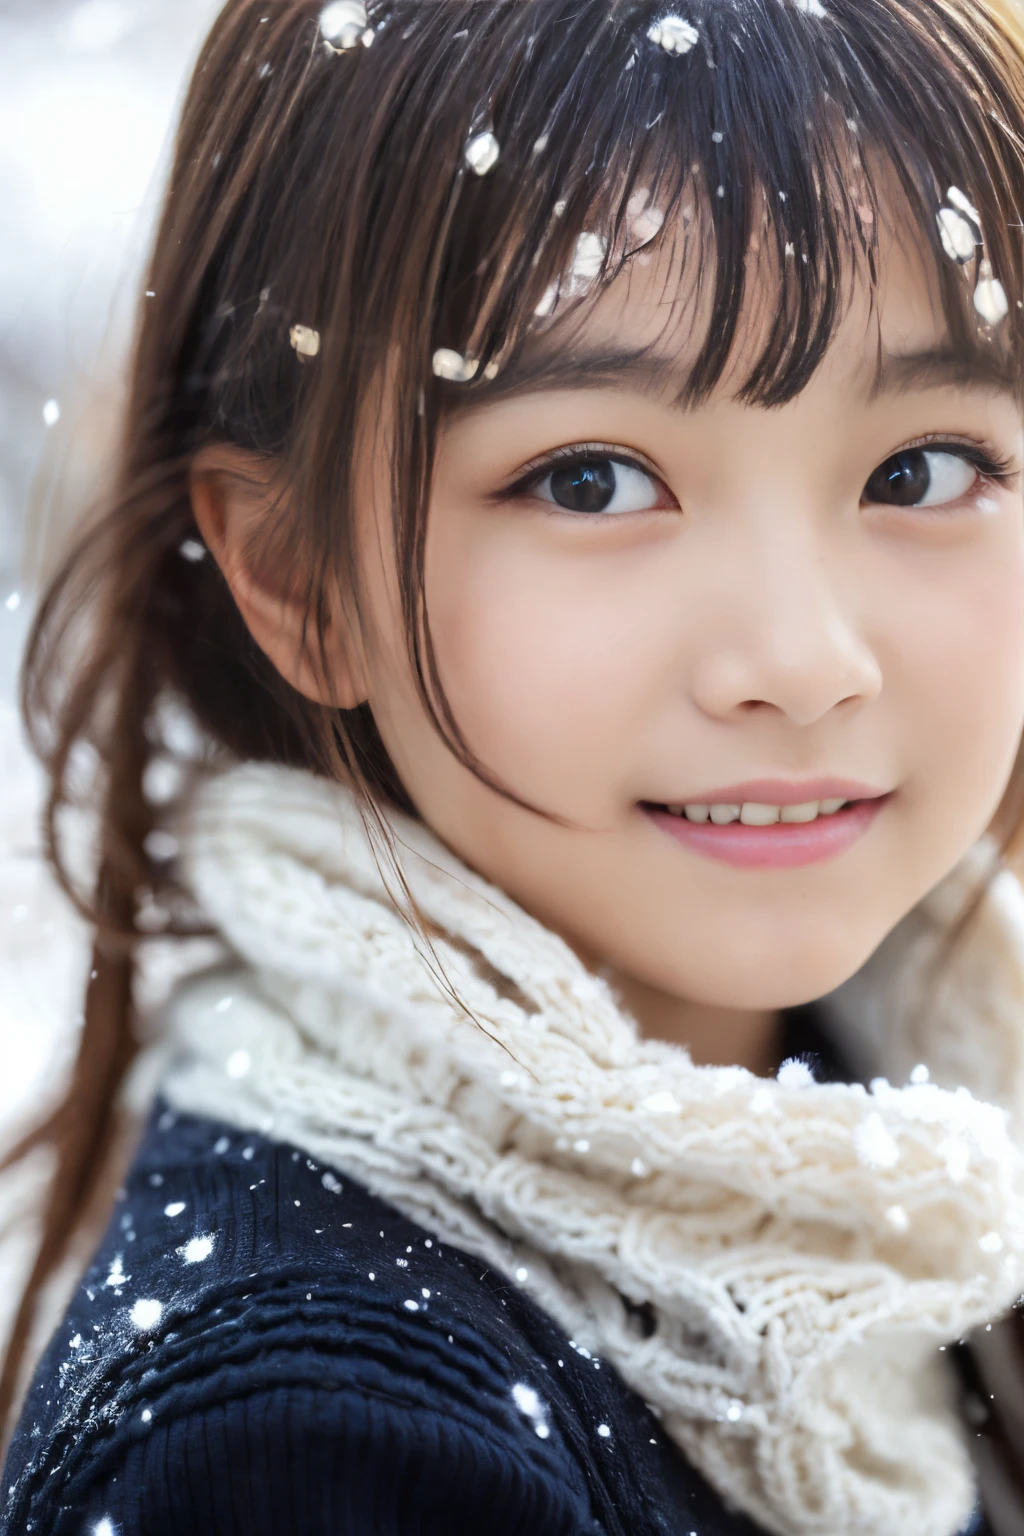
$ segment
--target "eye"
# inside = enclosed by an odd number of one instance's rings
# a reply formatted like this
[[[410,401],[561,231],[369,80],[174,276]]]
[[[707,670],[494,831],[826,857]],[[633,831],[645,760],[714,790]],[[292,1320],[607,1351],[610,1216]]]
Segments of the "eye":
[[[653,509],[661,504],[661,489],[652,475],[636,465],[597,455],[580,455],[563,461],[534,479],[531,486],[532,494],[568,512],[615,514]]]
[[[907,507],[939,506],[959,500],[970,491],[978,479],[980,469],[965,454],[916,448],[900,451],[886,460],[869,476],[863,495],[865,501]]]

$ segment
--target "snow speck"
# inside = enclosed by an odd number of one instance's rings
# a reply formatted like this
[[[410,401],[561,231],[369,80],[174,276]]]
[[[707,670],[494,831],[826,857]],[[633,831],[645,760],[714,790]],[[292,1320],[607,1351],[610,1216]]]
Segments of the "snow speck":
[[[779,1068],[777,1074],[777,1081],[783,1086],[789,1088],[804,1088],[814,1084],[814,1075],[808,1064],[799,1058],[794,1057],[784,1061]]]
[[[163,1174],[156,1172],[149,1175],[148,1183],[153,1187],[158,1187],[162,1186],[164,1179]]]
[[[597,1426],[597,1434],[602,1438],[610,1438],[611,1434],[611,1430],[608,1425],[602,1423]]]
[[[999,1232],[993,1230],[986,1233],[978,1240],[978,1246],[984,1254],[995,1255],[1001,1252],[1004,1246],[1003,1239]]]
[[[419,1303],[413,1299],[406,1299],[403,1304],[405,1308],[411,1312],[418,1312],[420,1308]]]
[[[219,999],[214,1008],[215,1013],[221,1014],[227,1011],[232,1007],[234,999],[232,995],[225,995]]]
[[[923,1063],[918,1063],[911,1071],[909,1080],[912,1084],[917,1085],[928,1083],[930,1079],[930,1074],[928,1066]]]
[[[876,1168],[891,1168],[898,1162],[900,1155],[899,1147],[878,1112],[872,1112],[863,1120],[854,1133],[854,1146],[857,1157],[866,1166]]]
[[[697,43],[699,34],[696,28],[689,22],[675,15],[668,15],[656,21],[648,28],[647,35],[652,42],[664,49],[667,54],[684,55]]]
[[[118,1529],[110,1519],[109,1517],[103,1517],[92,1527],[92,1536],[119,1536]]]
[[[675,1097],[670,1091],[662,1090],[647,1096],[641,1103],[641,1108],[652,1114],[668,1114],[677,1112],[680,1107]]]
[[[122,1256],[117,1254],[112,1263],[104,1285],[116,1288],[124,1286],[131,1277],[124,1274]]]
[[[255,1149],[251,1146],[246,1146],[242,1151],[242,1157],[246,1160],[253,1160]]]
[[[429,1300],[431,1295],[429,1288],[423,1287],[421,1290],[421,1294],[423,1298]]]
[[[185,1263],[192,1264],[204,1261],[211,1255],[214,1245],[214,1236],[208,1233],[195,1236],[187,1243],[177,1249],[178,1254],[182,1257]]]
[[[82,1343],[82,1338],[80,1333],[76,1333],[69,1342],[72,1349],[79,1349]]]
[[[907,1231],[909,1226],[909,1218],[903,1205],[895,1204],[885,1210],[885,1220],[894,1231],[901,1232]]]
[[[632,1160],[631,1167],[631,1171],[634,1176],[638,1178],[645,1177],[648,1171],[646,1166],[641,1158],[636,1157]]]
[[[176,1217],[182,1213],[185,1209],[185,1201],[176,1201],[170,1203],[165,1206],[164,1211],[165,1216],[171,1218]]]
[[[370,1281],[375,1281],[375,1272],[370,1271],[372,1272],[368,1272],[368,1277]]]
[[[395,1260],[397,1267],[408,1267],[408,1260],[404,1258],[400,1257]]]
[[[525,1283],[528,1278],[528,1269],[524,1266],[519,1266],[515,1272],[515,1278],[520,1283]]]
[[[12,591],[5,600],[4,605],[8,611],[13,612],[19,608],[21,603],[21,594],[17,591]]]
[[[573,1142],[573,1150],[581,1154],[589,1151],[590,1147],[590,1142],[585,1138],[580,1138]]]
[[[130,1315],[133,1324],[139,1331],[150,1331],[158,1325],[163,1313],[163,1305],[159,1300],[151,1298],[141,1298],[133,1304]]]
[[[523,1383],[515,1383],[512,1388],[512,1396],[516,1406],[523,1415],[531,1420],[535,1432],[539,1438],[547,1439],[550,1434],[546,1408],[535,1389]]]
[[[342,1183],[331,1171],[327,1170],[322,1174],[321,1183],[326,1190],[334,1194],[340,1194],[343,1188]]]
[[[223,1154],[227,1152],[231,1143],[227,1136],[221,1136],[215,1143],[213,1149],[216,1154]]]
[[[155,828],[147,834],[144,840],[144,850],[150,858],[159,863],[165,863],[175,858],[179,851],[179,842],[173,833],[161,828]]]
[[[149,1423],[152,1419],[152,1411],[147,1408],[142,1410],[140,1417],[144,1423]]]
[[[51,398],[44,403],[42,410],[42,415],[44,423],[47,427],[51,427],[55,425],[60,418],[61,411],[59,402],[55,399]]]
[[[732,1399],[727,1407],[725,1416],[728,1421],[733,1423],[737,1422],[742,1418],[744,1411],[744,1406],[742,1402],[736,1399]]]
[[[225,1064],[225,1072],[231,1079],[238,1079],[247,1075],[251,1068],[251,1057],[249,1052],[243,1049],[239,1049],[230,1054]]]

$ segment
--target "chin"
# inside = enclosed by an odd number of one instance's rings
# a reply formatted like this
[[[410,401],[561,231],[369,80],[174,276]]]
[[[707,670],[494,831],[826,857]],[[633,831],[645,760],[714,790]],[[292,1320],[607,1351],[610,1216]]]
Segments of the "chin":
[[[648,975],[649,983],[687,1000],[722,1009],[771,1012],[816,1001],[841,985],[861,968],[889,931],[873,932],[860,943],[851,942],[853,936],[822,933],[818,942],[806,939],[794,944],[773,944],[769,953],[752,954],[749,948],[744,958],[730,944],[706,972],[691,965],[670,975]]]

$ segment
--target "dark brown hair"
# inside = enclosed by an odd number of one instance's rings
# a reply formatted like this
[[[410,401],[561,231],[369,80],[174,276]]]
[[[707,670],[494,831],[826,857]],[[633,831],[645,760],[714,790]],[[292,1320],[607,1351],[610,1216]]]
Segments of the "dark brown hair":
[[[854,270],[874,283],[878,216],[890,205],[933,259],[952,346],[962,353],[995,348],[1019,377],[1024,330],[1018,301],[1024,294],[1024,65],[1015,25],[976,0],[824,0],[687,0],[697,43],[673,55],[648,34],[666,10],[650,0],[382,0],[369,6],[370,45],[335,52],[323,39],[317,0],[228,0],[201,52],[185,103],[167,195],[144,285],[116,474],[39,607],[24,675],[24,711],[51,784],[46,823],[51,857],[67,888],[96,926],[96,948],[76,1066],[61,1105],[8,1155],[51,1142],[58,1154],[39,1246],[0,1379],[0,1416],[9,1411],[39,1291],[96,1191],[112,1140],[117,1088],[134,1049],[130,1006],[132,946],[148,927],[187,933],[202,920],[183,900],[159,842],[159,771],[191,758],[180,742],[182,718],[196,722],[199,757],[219,752],[348,776],[372,804],[407,802],[366,708],[340,711],[312,704],[285,684],[253,642],[193,522],[188,476],[196,450],[212,442],[235,444],[289,490],[268,513],[250,554],[306,602],[310,642],[325,669],[324,634],[334,604],[358,620],[360,597],[352,515],[360,433],[371,401],[387,431],[394,530],[409,651],[424,698],[453,749],[482,776],[446,703],[429,635],[423,583],[424,530],[437,433],[446,413],[501,389],[534,330],[568,323],[536,316],[587,232],[601,231],[603,257],[591,294],[630,262],[635,193],[656,206],[709,299],[707,324],[685,392],[698,401],[721,379],[743,319],[751,240],[771,254],[776,312],[740,395],[767,407],[795,396],[828,350]],[[941,251],[935,213],[953,183],[977,204],[987,257],[1010,299],[1009,317],[994,333],[981,325],[970,300],[978,262],[960,268]],[[63,849],[63,819],[76,801],[94,811],[94,878],[71,877]],[[501,148],[495,167],[477,176],[464,160],[469,137],[492,127]],[[477,364],[469,383],[445,382],[431,367],[442,346]],[[1024,786],[1017,771],[1002,812],[1004,842],[1019,822]],[[319,354],[302,359],[289,340],[297,323],[320,334]]]

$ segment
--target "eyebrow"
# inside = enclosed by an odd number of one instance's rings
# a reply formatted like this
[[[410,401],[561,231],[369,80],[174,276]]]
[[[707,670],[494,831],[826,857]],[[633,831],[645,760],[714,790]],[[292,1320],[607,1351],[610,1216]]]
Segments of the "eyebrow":
[[[599,347],[535,348],[513,358],[495,379],[482,384],[454,405],[458,413],[534,393],[564,389],[628,389],[637,394],[662,397],[668,392],[679,410],[691,409],[685,398],[687,374],[675,356],[646,347],[611,346]],[[943,344],[906,353],[882,352],[864,394],[870,400],[912,389],[969,388],[1010,395],[1019,400],[1024,396],[1024,382],[1007,357],[980,347],[963,353]]]
[[[980,389],[1022,397],[1022,380],[1009,359],[998,352],[977,348],[964,353],[942,345],[905,353],[884,353],[880,356],[870,397],[893,394],[907,388],[934,389],[953,386]]]
[[[639,394],[661,394],[673,386],[681,395],[687,378],[676,356],[656,352],[649,347],[633,347],[610,345],[603,347],[569,347],[556,349],[548,346],[529,348],[513,358],[494,380],[483,383],[455,405],[457,409],[468,409],[527,394],[564,389],[628,388]]]

